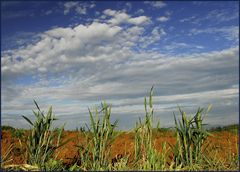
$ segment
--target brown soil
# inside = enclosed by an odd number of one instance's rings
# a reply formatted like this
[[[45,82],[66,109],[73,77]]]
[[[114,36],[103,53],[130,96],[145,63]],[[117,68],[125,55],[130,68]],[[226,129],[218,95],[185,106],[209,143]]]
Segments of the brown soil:
[[[79,150],[78,145],[86,145],[83,134],[72,131],[64,131],[63,136],[63,141],[74,137],[74,139],[62,147],[57,150],[56,155],[58,160],[63,160],[64,165],[68,166],[73,164],[79,160]],[[217,132],[213,133],[213,136],[209,136],[206,142],[211,144],[207,146],[211,149],[218,149],[218,157],[226,157],[231,150],[231,154],[237,154],[237,150],[239,142],[238,139],[238,135],[232,133],[230,132],[224,131],[222,132]],[[130,163],[134,157],[134,132],[123,132],[119,134],[110,147],[111,152],[110,156],[110,160],[114,161],[115,160],[128,154],[130,158]],[[2,131],[1,150],[2,157],[6,152],[10,145],[13,144],[13,149],[10,154],[13,160],[7,164],[21,164],[26,163],[26,150],[24,147],[25,140],[19,141],[19,139],[12,137],[11,132],[9,131]],[[154,135],[154,145],[157,151],[161,153],[162,147],[162,143],[166,142],[167,149],[171,158],[171,153],[169,145],[174,145],[176,142],[176,140],[173,132],[168,131],[166,132],[161,132]]]

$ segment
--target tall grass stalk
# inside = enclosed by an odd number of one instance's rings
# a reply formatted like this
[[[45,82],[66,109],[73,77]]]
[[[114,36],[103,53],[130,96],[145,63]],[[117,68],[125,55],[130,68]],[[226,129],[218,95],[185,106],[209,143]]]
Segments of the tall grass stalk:
[[[148,103],[146,96],[144,99],[145,114],[145,118],[143,122],[140,117],[138,122],[136,123],[135,134],[135,143],[134,141],[135,147],[134,145],[135,153],[135,165],[138,169],[149,170],[157,170],[155,169],[161,170],[165,169],[166,160],[164,155],[163,154],[166,154],[166,146],[163,145],[163,147],[162,156],[156,151],[153,145],[152,141],[153,119],[154,112],[153,105],[152,97],[153,95],[153,86],[150,91]],[[158,128],[160,124],[158,122]]]
[[[91,127],[87,126],[89,132],[85,134],[86,138],[89,142],[86,147],[81,149],[80,151],[81,157],[81,165],[82,169],[87,170],[105,170],[109,168],[110,144],[111,145],[116,136],[116,134],[114,131],[118,121],[116,120],[112,125],[110,121],[111,111],[111,106],[107,105],[106,101],[102,104],[102,109],[99,113],[97,107],[95,110],[95,117],[89,108],[89,112],[91,123]],[[102,112],[104,115],[101,121],[99,114]],[[88,135],[90,134],[91,136]]]

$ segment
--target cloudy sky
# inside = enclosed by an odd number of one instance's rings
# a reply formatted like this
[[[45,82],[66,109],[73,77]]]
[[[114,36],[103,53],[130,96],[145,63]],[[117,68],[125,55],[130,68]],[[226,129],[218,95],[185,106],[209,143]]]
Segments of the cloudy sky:
[[[66,129],[74,129],[89,122],[88,108],[98,107],[103,99],[112,105],[112,120],[119,119],[119,129],[128,129],[133,128],[138,117],[144,117],[144,96],[148,96],[150,88],[154,84],[154,97],[155,121],[160,120],[161,127],[167,127],[173,125],[173,112],[177,113],[177,105],[181,106],[186,111],[193,114],[199,106],[207,108],[208,104],[212,104],[213,108],[206,118],[206,123],[213,125],[218,124],[222,125],[238,123],[239,103],[239,2],[235,1],[209,2],[196,2],[192,1],[184,2],[159,1],[131,2],[126,1],[112,2],[79,2],[75,1],[45,2],[1,2],[1,115],[2,124],[18,127],[28,128],[27,122],[20,116],[24,114],[33,119],[32,111],[35,107],[33,102],[34,98],[43,110],[47,111],[48,107],[52,104],[54,113],[60,120],[55,125],[66,123]]]

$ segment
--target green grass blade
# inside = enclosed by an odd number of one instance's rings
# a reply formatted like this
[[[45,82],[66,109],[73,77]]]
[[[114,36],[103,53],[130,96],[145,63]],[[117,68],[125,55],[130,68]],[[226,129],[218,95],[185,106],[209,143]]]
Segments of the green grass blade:
[[[33,126],[33,124],[30,119],[23,115],[22,116],[27,122]]]

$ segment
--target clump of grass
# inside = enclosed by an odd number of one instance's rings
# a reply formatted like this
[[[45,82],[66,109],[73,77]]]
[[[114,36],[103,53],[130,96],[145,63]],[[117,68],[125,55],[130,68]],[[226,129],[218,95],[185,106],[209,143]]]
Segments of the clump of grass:
[[[63,128],[59,130],[57,130],[57,134],[55,134],[56,132],[51,131],[52,129],[52,125],[54,120],[56,120],[52,112],[52,107],[50,107],[46,115],[40,109],[38,105],[34,99],[34,102],[38,110],[37,112],[33,111],[34,115],[36,116],[36,120],[33,122],[28,118],[25,116],[21,116],[32,126],[31,133],[28,137],[27,140],[28,141],[26,146],[27,148],[27,163],[31,164],[32,165],[37,165],[39,169],[43,169],[42,170],[46,168],[46,164],[49,160],[53,158],[53,154],[56,149],[62,146],[67,143],[70,139],[60,144],[60,139],[62,134]],[[57,140],[57,143],[54,144],[54,140]]]
[[[174,154],[174,158],[175,166],[183,165],[184,168],[184,166],[193,167],[199,167],[195,164],[199,164],[202,159],[202,146],[207,137],[210,133],[206,131],[203,127],[203,122],[204,116],[208,113],[212,106],[210,105],[205,112],[205,114],[203,117],[204,109],[199,107],[194,117],[187,117],[186,112],[182,111],[180,107],[179,106],[179,111],[181,115],[181,120],[176,121],[176,117],[174,113],[175,126],[177,135],[177,142],[174,149],[173,148]]]
[[[152,142],[153,128],[153,116],[154,112],[152,99],[153,93],[153,86],[150,91],[149,97],[149,101],[147,102],[146,96],[144,99],[145,114],[145,118],[143,122],[139,117],[139,122],[136,123],[135,134],[135,147],[134,145],[135,151],[135,162],[137,169],[150,170],[164,170],[166,167],[166,146],[167,145],[163,144],[163,148],[161,156],[155,149]],[[160,128],[160,124],[158,121],[158,128]],[[149,107],[146,106],[149,105]]]
[[[112,125],[110,121],[111,111],[111,106],[107,105],[106,101],[105,103],[102,103],[102,109],[99,113],[97,107],[95,110],[95,117],[89,108],[89,111],[91,123],[91,127],[87,126],[88,130],[88,134],[84,132],[86,139],[84,140],[89,141],[89,142],[85,148],[81,147],[80,151],[81,159],[81,165],[82,169],[87,170],[105,170],[109,168],[110,144],[112,143],[116,136],[114,130],[116,126],[118,121],[116,120]],[[104,115],[101,120],[99,116],[100,115],[98,114],[102,112]]]

